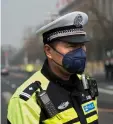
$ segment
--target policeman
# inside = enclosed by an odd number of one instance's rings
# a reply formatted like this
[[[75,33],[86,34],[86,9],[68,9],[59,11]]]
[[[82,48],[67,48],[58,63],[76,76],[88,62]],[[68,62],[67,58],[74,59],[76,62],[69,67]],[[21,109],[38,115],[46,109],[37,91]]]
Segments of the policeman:
[[[89,41],[86,33],[83,28],[88,21],[88,15],[82,12],[77,11],[65,15],[59,18],[38,30],[37,33],[43,34],[44,50],[47,57],[43,66],[41,70],[37,72],[21,85],[14,94],[9,102],[7,119],[9,124],[98,124],[98,117],[97,102],[96,100],[98,95],[97,84],[95,80],[85,75],[84,71],[86,63],[86,50],[85,43]]]

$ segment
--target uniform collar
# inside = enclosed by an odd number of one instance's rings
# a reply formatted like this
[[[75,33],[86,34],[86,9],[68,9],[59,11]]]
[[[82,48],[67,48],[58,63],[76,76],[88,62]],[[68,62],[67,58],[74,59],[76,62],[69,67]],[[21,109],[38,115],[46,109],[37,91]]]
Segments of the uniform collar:
[[[53,73],[48,64],[48,62],[49,61],[45,60],[44,64],[41,70],[42,74],[49,80],[52,82],[53,82],[63,87],[68,90],[72,89],[71,90],[74,88],[75,90],[75,88],[78,83],[77,83],[79,80],[77,76],[78,75],[72,75],[68,81],[63,80],[54,74],[54,71]]]

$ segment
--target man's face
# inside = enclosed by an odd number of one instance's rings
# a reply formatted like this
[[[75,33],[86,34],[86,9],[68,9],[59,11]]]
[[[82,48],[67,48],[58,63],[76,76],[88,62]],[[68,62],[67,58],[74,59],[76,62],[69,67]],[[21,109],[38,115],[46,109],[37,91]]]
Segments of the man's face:
[[[61,41],[57,41],[59,42],[56,42],[49,46],[50,45],[45,45],[44,49],[46,54],[48,58],[48,59],[53,60],[59,64],[62,65],[63,56],[61,55],[62,54],[64,55],[71,51],[76,50],[74,49],[82,48],[86,53],[86,46],[82,43],[74,43],[74,44]],[[57,52],[53,49],[55,49],[59,52]],[[62,53],[61,54],[60,54],[58,53]]]

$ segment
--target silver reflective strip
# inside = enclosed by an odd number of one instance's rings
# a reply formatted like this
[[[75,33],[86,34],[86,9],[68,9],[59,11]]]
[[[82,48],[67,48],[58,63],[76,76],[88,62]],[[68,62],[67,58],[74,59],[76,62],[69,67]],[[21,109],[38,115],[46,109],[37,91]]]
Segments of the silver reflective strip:
[[[28,94],[24,92],[22,92],[21,95],[26,96],[28,99],[31,95]]]
[[[51,40],[58,37],[68,36],[71,35],[69,36],[73,35],[82,34],[86,35],[86,32],[82,31],[73,31],[71,32],[66,32],[54,34],[49,37],[48,40]]]
[[[85,74],[83,74],[81,75],[82,81],[82,82],[84,89],[88,89],[89,88],[87,80],[85,76]]]

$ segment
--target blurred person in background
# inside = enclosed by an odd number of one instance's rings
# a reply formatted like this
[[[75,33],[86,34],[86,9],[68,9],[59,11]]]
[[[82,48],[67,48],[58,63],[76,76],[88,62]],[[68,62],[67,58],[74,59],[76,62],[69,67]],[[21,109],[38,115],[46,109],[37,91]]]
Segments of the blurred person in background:
[[[85,67],[86,63],[86,48],[85,43],[89,41],[86,33],[83,28],[88,21],[88,15],[82,12],[76,11],[65,15],[59,18],[38,30],[37,33],[39,33],[43,36],[44,48],[45,53],[47,58],[41,70],[37,72],[21,85],[14,94],[10,100],[8,108],[8,112],[7,119],[8,124],[65,124],[73,124],[71,123],[78,124],[98,124],[98,113],[97,102],[98,90],[96,80],[84,74]]]

